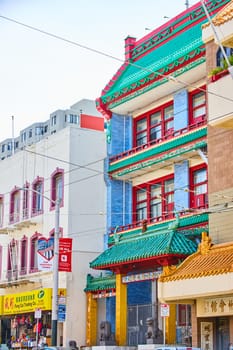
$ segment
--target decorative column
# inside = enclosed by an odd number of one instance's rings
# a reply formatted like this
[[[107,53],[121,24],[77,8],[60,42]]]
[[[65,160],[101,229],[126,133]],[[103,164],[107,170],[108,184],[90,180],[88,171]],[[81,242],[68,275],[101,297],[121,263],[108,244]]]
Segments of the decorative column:
[[[97,299],[94,299],[91,292],[87,292],[86,294],[87,298],[87,312],[86,331],[86,342],[87,346],[92,346],[97,345]]]
[[[176,342],[176,306],[178,305],[174,304],[169,304],[170,309],[170,313],[169,317],[166,317],[166,344],[175,344]]]
[[[126,345],[127,337],[127,284],[123,284],[122,281],[122,275],[120,274],[116,274],[116,335],[115,333],[116,340],[116,344],[119,346],[124,346]]]

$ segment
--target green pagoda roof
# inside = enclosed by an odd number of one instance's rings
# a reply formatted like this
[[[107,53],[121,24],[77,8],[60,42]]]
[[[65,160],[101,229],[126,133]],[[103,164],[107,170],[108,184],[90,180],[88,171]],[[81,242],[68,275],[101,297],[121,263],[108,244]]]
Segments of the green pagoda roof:
[[[115,275],[104,276],[94,277],[89,274],[87,276],[87,280],[86,287],[84,291],[87,292],[91,291],[93,292],[110,290],[114,290],[116,287]]]
[[[142,233],[136,237],[132,237],[131,239],[123,240],[119,240],[117,243],[106,250],[90,263],[90,267],[96,269],[106,269],[113,270],[122,267],[129,271],[134,264],[134,268],[138,262],[144,261],[144,266],[148,266],[148,264],[154,266],[168,265],[169,264],[176,263],[181,259],[195,252],[196,252],[197,246],[194,242],[178,232],[172,230],[165,233]]]
[[[106,110],[106,105],[108,110],[120,104],[137,95],[142,94],[155,84],[163,84],[165,80],[164,77],[172,74],[173,77],[177,77],[183,72],[183,68],[190,70],[196,66],[202,64],[205,60],[205,46],[202,40],[202,26],[207,20],[202,4],[199,2],[167,22],[144,37],[137,41],[131,42],[130,46],[125,45],[126,49],[126,54],[125,61],[110,81],[103,90],[100,99],[97,99],[97,108]],[[215,13],[231,0],[210,0],[207,5],[209,13],[212,17]]]

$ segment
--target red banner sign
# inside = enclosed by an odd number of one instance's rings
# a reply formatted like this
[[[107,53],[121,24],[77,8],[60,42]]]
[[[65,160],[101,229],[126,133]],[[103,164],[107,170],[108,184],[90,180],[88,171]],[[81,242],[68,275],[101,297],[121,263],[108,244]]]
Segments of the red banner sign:
[[[72,239],[70,238],[60,238],[59,241],[59,263],[58,261],[59,266],[58,267],[59,271],[71,272],[72,270],[72,263],[71,265],[72,259]]]

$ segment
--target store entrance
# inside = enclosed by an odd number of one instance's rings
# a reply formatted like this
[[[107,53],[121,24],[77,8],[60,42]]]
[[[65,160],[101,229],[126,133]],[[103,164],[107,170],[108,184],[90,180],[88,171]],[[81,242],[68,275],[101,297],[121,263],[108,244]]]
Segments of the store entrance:
[[[229,348],[229,341],[230,343],[229,334],[229,318],[221,318],[221,317],[216,319],[216,348],[219,350],[228,350]]]
[[[11,337],[11,322],[10,318],[6,318],[1,320],[1,344],[7,344]]]

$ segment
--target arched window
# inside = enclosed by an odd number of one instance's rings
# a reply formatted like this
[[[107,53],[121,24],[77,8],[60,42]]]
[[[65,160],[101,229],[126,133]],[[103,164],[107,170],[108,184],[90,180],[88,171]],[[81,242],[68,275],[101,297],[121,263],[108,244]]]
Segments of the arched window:
[[[23,196],[23,219],[27,219],[29,216],[29,183],[27,183],[24,185]]]
[[[20,242],[20,273],[21,275],[25,275],[27,272],[27,264],[28,246],[28,238],[24,235]]]
[[[31,237],[30,242],[30,273],[37,272],[38,270],[38,261],[37,257],[38,245],[38,238],[42,235],[37,232],[35,232],[35,234]]]
[[[18,257],[18,245],[16,240],[14,239],[12,239],[8,246],[8,253],[7,272],[7,277],[9,281],[16,280],[18,277],[18,262],[19,264]]]
[[[44,179],[40,177],[37,177],[35,181],[33,182],[32,187],[32,215],[38,215],[43,213],[43,191]]]
[[[4,213],[4,196],[2,195],[0,195],[0,227],[4,226],[3,225]]]
[[[63,206],[64,196],[64,170],[59,168],[55,168],[57,169],[52,173],[51,178],[51,202],[50,209],[54,209],[55,207],[55,202],[58,198],[60,201],[60,207]]]
[[[10,195],[10,207],[9,220],[10,224],[18,222],[20,218],[20,191],[16,186],[12,191]]]

